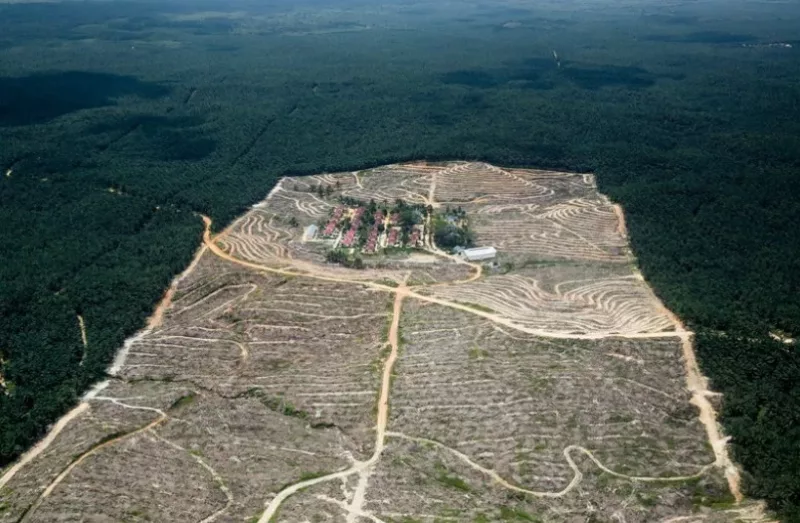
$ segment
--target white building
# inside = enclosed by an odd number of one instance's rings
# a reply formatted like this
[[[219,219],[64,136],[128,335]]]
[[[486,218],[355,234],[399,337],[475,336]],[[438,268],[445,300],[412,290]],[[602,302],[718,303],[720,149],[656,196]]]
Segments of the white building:
[[[304,239],[306,241],[312,240],[316,237],[318,232],[318,228],[316,224],[311,224],[305,228]]]
[[[481,261],[494,259],[498,253],[494,247],[481,247],[475,248],[465,249],[460,255],[469,261]]]

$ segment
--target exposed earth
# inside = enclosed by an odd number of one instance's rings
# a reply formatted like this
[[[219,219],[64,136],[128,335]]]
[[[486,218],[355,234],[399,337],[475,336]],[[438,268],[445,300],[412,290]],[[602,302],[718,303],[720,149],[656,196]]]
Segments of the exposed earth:
[[[108,374],[34,449],[0,475],[0,522],[354,522],[618,521],[706,522],[758,520],[761,507],[741,498],[738,473],[728,456],[713,410],[717,401],[697,367],[688,330],[657,299],[638,272],[627,244],[623,212],[598,193],[592,175],[500,168],[481,163],[395,164],[365,171],[283,179],[265,199],[219,235],[212,235],[208,217],[204,242],[191,266],[175,281],[144,331],[127,342]],[[329,221],[342,200],[392,202],[399,200],[434,210],[460,206],[466,213],[477,246],[495,246],[497,259],[472,263],[436,247],[430,228],[420,223],[414,245],[366,255],[361,270],[325,262],[333,240],[309,237],[307,226]]]

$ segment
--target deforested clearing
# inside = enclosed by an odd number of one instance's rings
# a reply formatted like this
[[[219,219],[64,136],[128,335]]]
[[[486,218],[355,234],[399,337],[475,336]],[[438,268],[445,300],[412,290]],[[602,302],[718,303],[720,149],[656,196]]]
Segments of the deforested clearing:
[[[736,467],[730,460],[714,414],[715,399],[695,365],[690,332],[660,303],[638,272],[627,244],[622,212],[597,191],[592,175],[502,168],[479,162],[395,164],[362,171],[282,179],[263,201],[216,236],[207,217],[204,245],[189,269],[174,282],[156,321],[126,343],[109,374],[46,438],[0,477],[0,522],[100,521],[469,522],[494,521],[735,521],[761,518],[760,506],[741,498]],[[495,247],[472,252],[490,253],[478,262],[458,253],[469,247]]]

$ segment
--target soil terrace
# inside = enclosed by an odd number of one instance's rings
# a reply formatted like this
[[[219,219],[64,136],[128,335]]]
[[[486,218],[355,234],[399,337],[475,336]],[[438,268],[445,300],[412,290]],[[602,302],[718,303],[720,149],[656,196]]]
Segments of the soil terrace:
[[[263,201],[215,237],[207,217],[204,243],[191,266],[174,282],[146,328],[121,349],[106,381],[99,384],[32,449],[0,476],[0,522],[109,521],[230,522],[551,521],[686,522],[749,521],[762,518],[759,506],[740,497],[737,470],[730,460],[691,347],[691,334],[663,307],[640,276],[627,245],[623,213],[597,191],[592,175],[501,168],[481,163],[453,162],[392,165],[364,171],[283,179]],[[304,227],[327,219],[341,197],[382,202],[399,199],[440,209],[449,205],[465,208],[478,244],[497,247],[497,259],[483,266],[438,250],[429,232],[418,250],[374,255],[361,271],[324,263],[330,241],[305,238]],[[92,331],[79,317],[84,340]]]

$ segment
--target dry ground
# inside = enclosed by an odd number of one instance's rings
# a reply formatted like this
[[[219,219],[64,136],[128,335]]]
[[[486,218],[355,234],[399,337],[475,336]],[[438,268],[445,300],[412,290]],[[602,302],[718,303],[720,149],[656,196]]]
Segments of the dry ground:
[[[36,448],[0,475],[0,522],[338,522],[635,521],[708,522],[758,519],[758,507],[738,499],[738,477],[719,434],[705,383],[695,367],[689,332],[661,305],[641,278],[627,246],[621,212],[597,191],[591,175],[500,168],[479,163],[391,165],[366,171],[284,179],[265,200],[216,237],[208,231],[194,264],[176,280],[148,328],[125,344],[109,374]],[[324,264],[325,242],[303,241],[303,227],[326,218],[338,196],[392,201],[398,198],[439,208],[448,205],[466,208],[480,245],[495,245],[499,253],[496,266],[482,267],[447,256],[426,239],[427,253],[375,257],[360,271]]]

